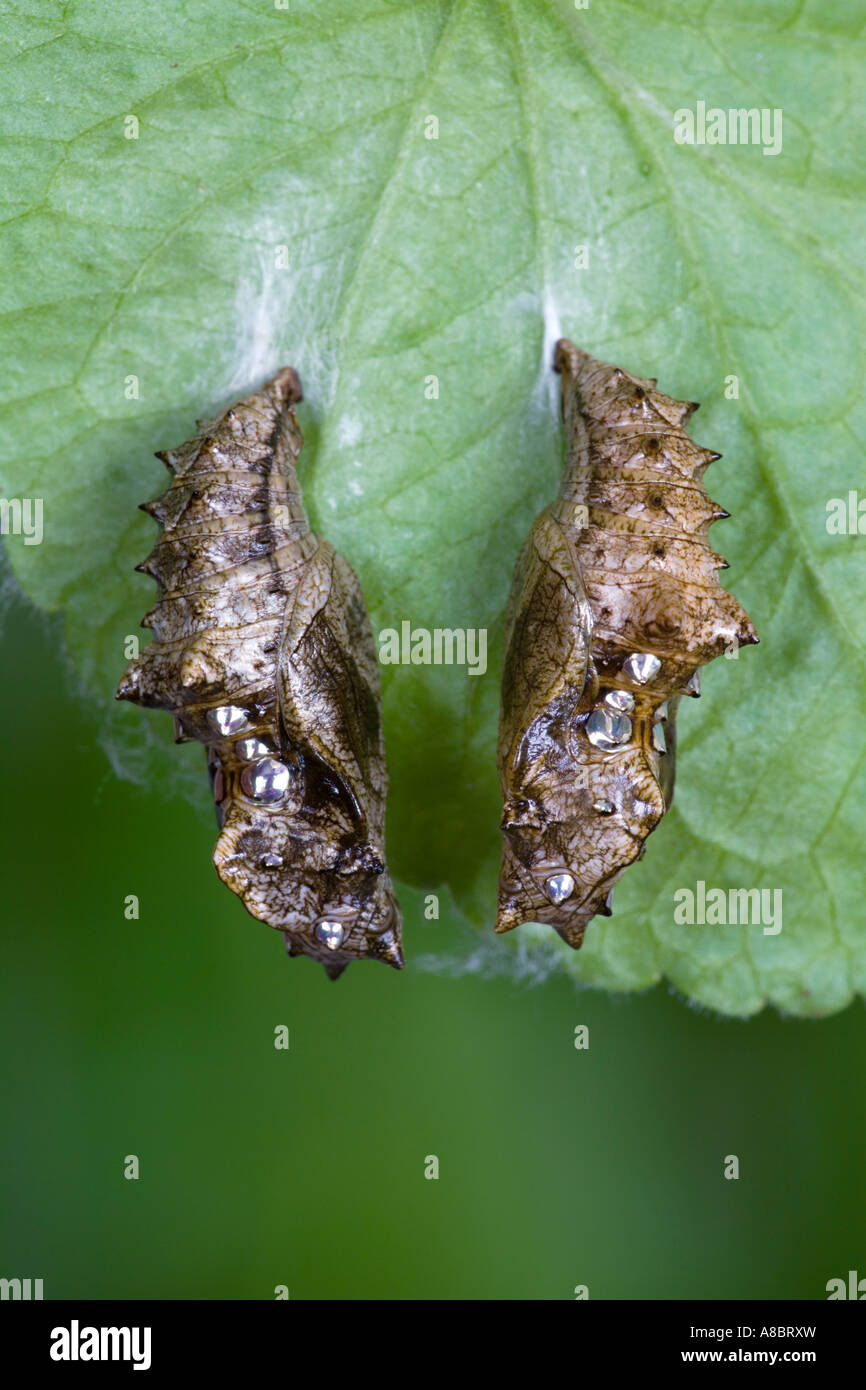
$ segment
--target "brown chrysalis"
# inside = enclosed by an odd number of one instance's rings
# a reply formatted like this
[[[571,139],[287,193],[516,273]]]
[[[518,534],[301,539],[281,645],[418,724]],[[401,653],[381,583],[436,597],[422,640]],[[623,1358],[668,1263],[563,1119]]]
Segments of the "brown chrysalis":
[[[561,375],[567,458],[559,498],[539,514],[517,564],[508,610],[498,758],[503,798],[503,850],[496,931],[503,932],[529,920],[550,924],[576,950],[593,915],[610,915],[612,887],[628,865],[643,854],[645,840],[671,804],[674,783],[675,715],[681,695],[700,695],[699,668],[725,651],[759,640],[741,605],[718,584],[716,573],[726,562],[706,544],[709,525],[728,514],[708,497],[701,480],[705,467],[720,455],[696,445],[683,428],[697,405],[670,399],[648,381],[592,358],[565,339],[556,346],[554,367]]]
[[[220,830],[213,857],[218,874],[253,916],[283,931],[289,955],[311,955],[333,979],[353,960],[374,959],[402,968],[399,910],[384,860],[384,822],[387,785],[378,668],[372,632],[357,577],[330,543],[310,532],[295,468],[303,441],[293,407],[303,397],[298,375],[285,367],[264,387],[211,420],[199,422],[197,435],[182,447],[159,455],[175,476],[166,493],[142,507],[163,527],[160,540],[139,569],[158,580],[159,600],[143,620],[155,639],[127,668],[116,697],[174,713],[178,741],[196,739],[205,745]]]

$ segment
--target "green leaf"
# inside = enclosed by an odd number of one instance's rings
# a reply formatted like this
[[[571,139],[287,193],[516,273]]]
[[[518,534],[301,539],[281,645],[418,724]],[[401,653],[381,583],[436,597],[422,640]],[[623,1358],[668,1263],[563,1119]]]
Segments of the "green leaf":
[[[303,482],[312,520],[358,569],[377,629],[401,624],[489,629],[489,670],[475,678],[459,667],[384,667],[390,772],[389,851],[395,874],[415,891],[443,893],[443,917],[484,929],[434,967],[543,974],[557,968],[598,987],[635,990],[665,976],[686,996],[723,1013],[750,1015],[768,1001],[792,1013],[818,1015],[842,1008],[866,982],[861,829],[866,805],[864,655],[858,617],[866,580],[863,537],[827,533],[826,502],[858,486],[863,425],[862,13],[855,1],[739,0],[703,5],[517,0],[503,4],[342,0],[144,6],[83,0],[61,8],[32,2],[5,14],[3,35],[2,382],[3,496],[44,498],[43,544],[6,537],[16,578],[38,606],[65,611],[67,642],[88,698],[104,703],[104,741],[118,771],[183,787],[206,806],[200,757],[171,746],[168,719],[112,705],[125,639],[154,598],[151,582],[131,570],[153,544],[153,524],[134,507],[164,485],[153,451],[188,438],[194,420],[290,361],[305,381]],[[560,329],[596,355],[658,380],[670,395],[703,400],[695,435],[726,454],[707,481],[733,516],[713,537],[732,565],[726,577],[757,625],[763,644],[705,672],[704,697],[681,711],[678,803],[617,891],[614,918],[593,922],[579,954],[529,926],[505,941],[491,939],[499,843],[495,750],[503,609],[517,552],[537,511],[556,492],[561,445],[549,348]],[[673,892],[697,884],[783,890],[783,928],[675,926]],[[783,110],[783,148],[675,143],[673,113],[697,106]],[[421,897],[410,891],[409,955],[421,950]]]

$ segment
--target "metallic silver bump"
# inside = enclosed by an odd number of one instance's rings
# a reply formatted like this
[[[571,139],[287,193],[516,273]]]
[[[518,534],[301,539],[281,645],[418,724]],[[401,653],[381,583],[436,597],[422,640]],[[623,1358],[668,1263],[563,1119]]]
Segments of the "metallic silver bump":
[[[288,790],[291,780],[290,770],[285,764],[272,757],[265,757],[245,767],[241,775],[241,787],[245,794],[255,800],[266,803],[274,803],[280,801]]]
[[[561,871],[548,876],[544,883],[544,890],[551,902],[555,905],[562,903],[574,893],[575,881],[572,875],[566,871]]]
[[[246,711],[236,706],[222,706],[207,711],[207,722],[224,738],[239,732],[249,726],[249,719]]]
[[[234,746],[237,757],[243,761],[249,761],[270,755],[275,751],[272,745],[257,738],[252,737],[237,741]]]
[[[624,690],[611,690],[606,693],[604,697],[604,703],[615,710],[626,713],[631,713],[634,709],[635,701],[632,693]]]
[[[632,735],[632,722],[627,715],[610,709],[603,704],[592,711],[585,725],[587,737],[592,745],[604,751],[611,751],[627,743]]]
[[[336,950],[342,942],[344,935],[344,927],[342,923],[332,920],[322,920],[315,926],[315,937],[330,950]]]
[[[628,678],[642,685],[653,679],[660,669],[661,665],[660,659],[651,653],[631,653],[623,665],[623,670]]]

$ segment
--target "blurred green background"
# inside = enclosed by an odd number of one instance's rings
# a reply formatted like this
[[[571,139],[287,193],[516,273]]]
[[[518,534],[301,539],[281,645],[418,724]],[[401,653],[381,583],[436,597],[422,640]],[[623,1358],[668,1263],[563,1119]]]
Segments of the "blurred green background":
[[[335,984],[308,961],[287,961],[279,935],[252,921],[219,883],[208,860],[216,828],[179,797],[116,780],[98,743],[98,719],[72,685],[56,622],[14,602],[5,623],[2,701],[7,753],[3,819],[5,914],[3,962],[3,1276],[43,1277],[46,1297],[269,1298],[285,1283],[293,1299],[569,1299],[585,1283],[591,1298],[824,1298],[826,1280],[856,1266],[865,1273],[862,1097],[864,1014],[859,1004],[819,1023],[787,1020],[767,1011],[747,1023],[702,1016],[662,989],[630,996],[581,991],[559,976],[534,989],[508,981],[424,975],[411,962],[450,929],[423,921],[419,898],[407,904],[408,970],[353,967]],[[140,921],[124,920],[124,897],[140,895]],[[140,1180],[123,1179],[124,1156],[139,1156]],[[290,1028],[290,1051],[274,1050],[274,1027]],[[740,1180],[723,1179],[724,1157],[739,1156]],[[424,1180],[425,1156],[440,1158],[439,1181]],[[588,1052],[572,1045],[577,1024],[590,1027]]]

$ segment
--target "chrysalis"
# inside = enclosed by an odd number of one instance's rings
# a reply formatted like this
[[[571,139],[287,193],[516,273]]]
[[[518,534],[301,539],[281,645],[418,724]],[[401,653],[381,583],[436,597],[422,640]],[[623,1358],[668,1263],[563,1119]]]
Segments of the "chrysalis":
[[[155,639],[126,670],[116,697],[174,713],[177,741],[196,739],[205,745],[220,831],[213,858],[218,874],[253,916],[283,931],[289,955],[311,955],[335,979],[352,960],[373,959],[401,968],[400,915],[384,860],[384,820],[387,785],[377,659],[370,623],[356,575],[330,544],[310,531],[295,470],[302,439],[293,407],[302,397],[299,379],[292,368],[284,368],[263,388],[210,421],[199,422],[197,436],[176,450],[160,454],[175,477],[165,494],[142,507],[162,525],[161,539],[139,569],[158,580],[159,601],[143,620]]]
[[[706,535],[713,520],[729,515],[709,498],[701,482],[704,468],[720,455],[696,445],[683,428],[697,405],[673,400],[655,389],[657,384],[591,358],[567,340],[558,342],[553,366],[562,375],[562,404],[567,444],[564,480],[557,500],[540,512],[518,561],[506,621],[506,651],[499,739],[499,768],[503,797],[503,851],[496,930],[502,933],[526,921],[549,923],[575,949],[580,947],[587,922],[596,914],[610,915],[612,888],[626,867],[643,854],[645,837],[659,824],[674,795],[675,713],[681,695],[700,695],[699,667],[727,650],[759,641],[748,616],[716,578],[725,561],[708,547]]]

